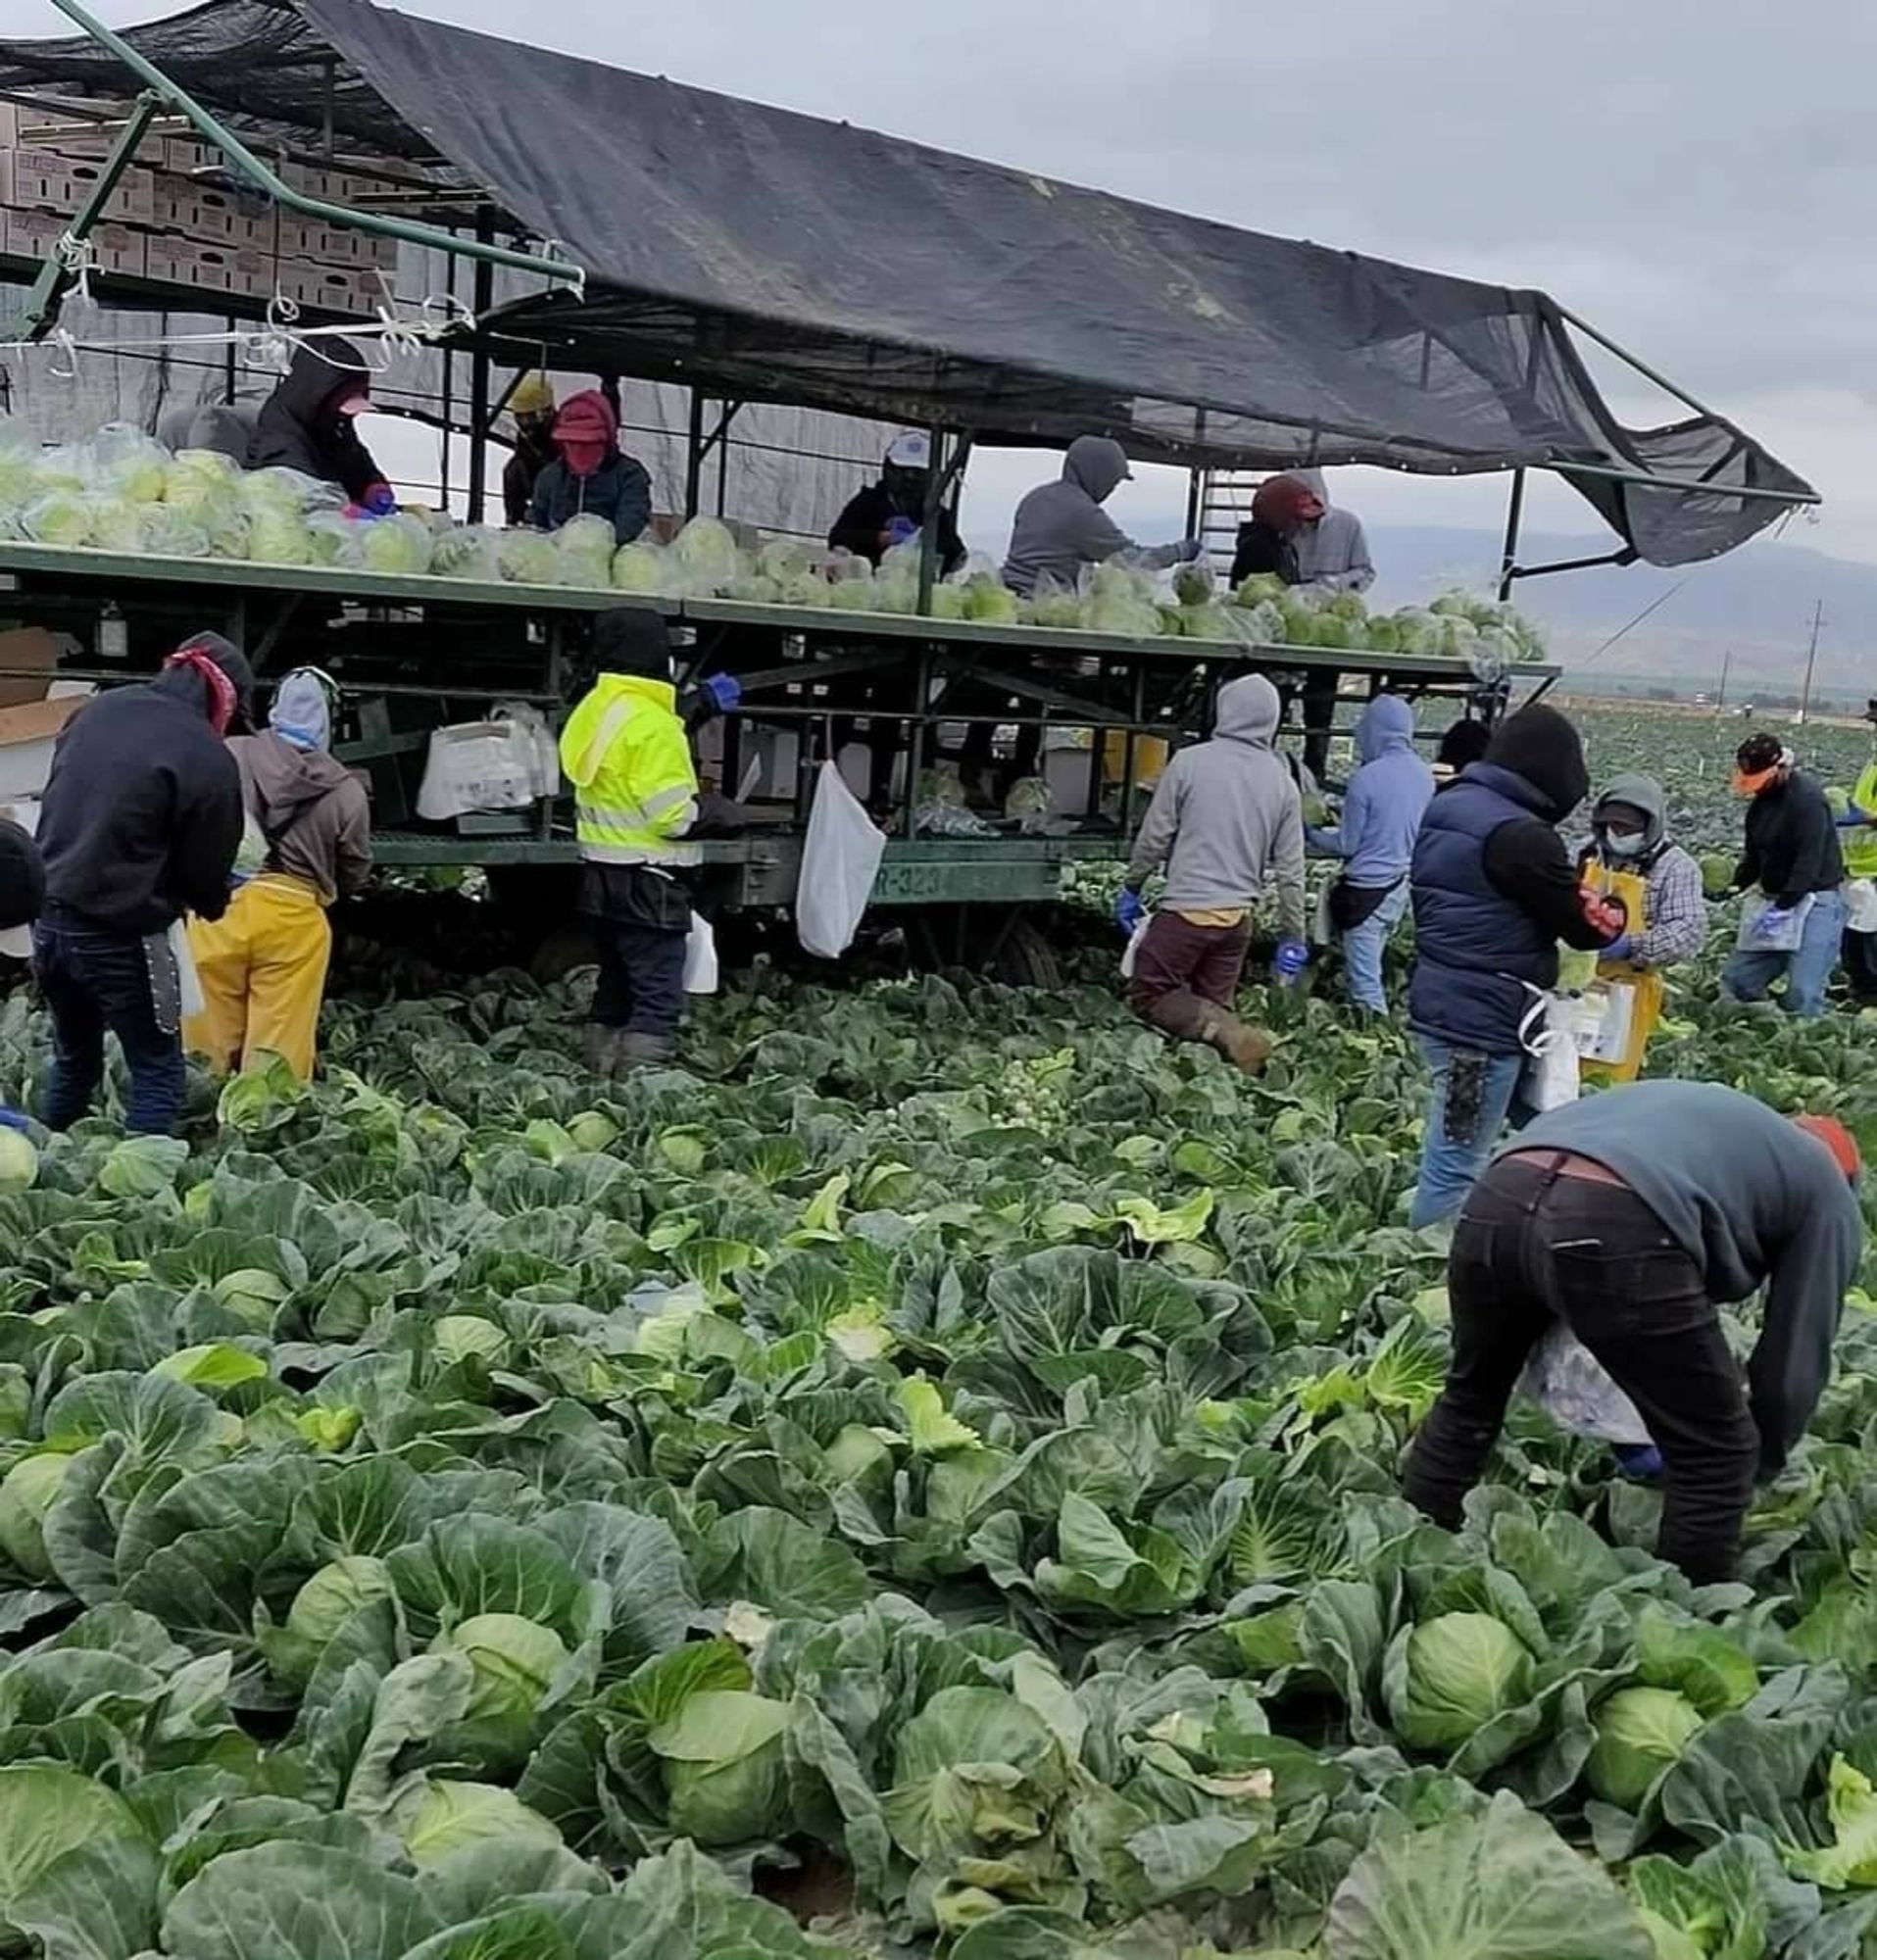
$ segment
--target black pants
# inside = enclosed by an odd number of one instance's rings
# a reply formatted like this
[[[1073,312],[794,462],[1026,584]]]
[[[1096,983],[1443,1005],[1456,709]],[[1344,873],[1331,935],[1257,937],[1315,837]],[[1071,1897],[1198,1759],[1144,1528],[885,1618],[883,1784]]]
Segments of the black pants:
[[[683,979],[687,933],[599,918],[593,921],[601,959],[590,1018],[604,1027],[666,1039],[676,1036],[684,1005]]]
[[[1481,1476],[1528,1353],[1556,1317],[1563,1321],[1634,1402],[1665,1463],[1664,1501],[1658,1551],[1697,1584],[1718,1583],[1732,1576],[1761,1449],[1741,1375],[1697,1267],[1640,1198],[1625,1188],[1560,1175],[1546,1158],[1500,1159],[1474,1187],[1457,1229],[1448,1267],[1455,1351],[1445,1389],[1413,1443],[1406,1473],[1406,1494],[1416,1506],[1450,1529],[1459,1523],[1462,1500]]]
[[[34,935],[34,968],[53,1025],[54,1053],[41,1095],[40,1118],[50,1130],[65,1131],[88,1111],[103,1080],[106,1031],[117,1036],[130,1079],[124,1125],[131,1134],[168,1135],[176,1126],[184,1100],[185,1068],[177,1016],[160,1013],[143,938],[87,925],[69,913],[53,911],[39,921]]]
[[[1854,1001],[1860,1005],[1877,1004],[1877,933],[1862,933],[1846,930],[1842,942],[1842,960],[1848,976]]]

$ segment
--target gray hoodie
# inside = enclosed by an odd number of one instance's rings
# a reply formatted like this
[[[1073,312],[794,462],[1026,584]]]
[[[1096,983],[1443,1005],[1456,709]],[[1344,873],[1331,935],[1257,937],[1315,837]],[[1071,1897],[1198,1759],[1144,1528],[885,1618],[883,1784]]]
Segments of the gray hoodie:
[[[1278,692],[1261,674],[1229,681],[1219,692],[1213,739],[1176,753],[1161,778],[1130,858],[1125,883],[1136,891],[1156,868],[1166,864],[1166,888],[1160,904],[1166,909],[1185,911],[1250,908],[1271,881],[1276,886],[1282,938],[1302,940],[1306,929],[1304,836],[1298,788],[1272,745],[1281,712]]]
[[[1182,562],[1189,554],[1186,544],[1138,548],[1101,507],[1130,472],[1122,445],[1108,437],[1082,436],[1069,443],[1060,479],[1027,492],[1016,509],[1009,554],[1003,569],[1004,582],[1020,595],[1030,596],[1045,579],[1073,591],[1085,566],[1122,556],[1132,564],[1155,568]]]

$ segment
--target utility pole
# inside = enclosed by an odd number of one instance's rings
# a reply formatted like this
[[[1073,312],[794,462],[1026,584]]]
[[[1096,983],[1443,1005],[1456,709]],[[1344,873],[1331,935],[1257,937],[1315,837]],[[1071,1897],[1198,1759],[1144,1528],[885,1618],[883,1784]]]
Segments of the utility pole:
[[[1731,665],[1732,652],[1730,647],[1725,651],[1716,695],[1716,710],[1724,710],[1726,701],[1728,678]]]
[[[1822,621],[1822,600],[1815,603],[1802,694],[1799,718],[1802,726],[1805,723],[1807,716],[1818,644]]]

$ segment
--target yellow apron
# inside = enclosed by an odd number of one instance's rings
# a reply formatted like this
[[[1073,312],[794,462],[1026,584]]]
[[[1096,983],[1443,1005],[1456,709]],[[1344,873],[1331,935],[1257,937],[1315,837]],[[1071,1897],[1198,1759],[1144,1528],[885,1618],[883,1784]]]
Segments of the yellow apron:
[[[1599,983],[1627,987],[1632,995],[1627,1046],[1620,1060],[1603,1061],[1587,1058],[1580,1062],[1581,1071],[1616,1083],[1634,1082],[1640,1074],[1647,1043],[1662,1016],[1666,983],[1660,970],[1639,968],[1626,961],[1603,961],[1598,963],[1597,976]],[[1581,877],[1604,897],[1621,901],[1626,907],[1629,935],[1639,935],[1648,929],[1647,879],[1639,873],[1615,870],[1594,858],[1584,866]]]

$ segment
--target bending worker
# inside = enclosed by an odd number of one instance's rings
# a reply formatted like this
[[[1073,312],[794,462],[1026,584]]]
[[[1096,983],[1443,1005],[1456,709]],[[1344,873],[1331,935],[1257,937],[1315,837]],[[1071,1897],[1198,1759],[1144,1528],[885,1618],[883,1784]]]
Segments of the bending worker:
[[[302,1082],[311,1078],[332,937],[326,908],[363,888],[371,867],[370,809],[366,789],[329,752],[337,687],[322,671],[308,666],[286,674],[274,695],[268,731],[228,742],[240,773],[246,822],[234,895],[221,918],[192,920],[188,937],[205,1005],[183,1025],[184,1046],[208,1058],[216,1072],[251,1068],[264,1052],[279,1054]]]
[[[1161,777],[1138,835],[1116,906],[1117,923],[1130,936],[1147,920],[1140,888],[1164,863],[1165,889],[1134,955],[1128,1004],[1140,1018],[1177,1038],[1209,1044],[1249,1073],[1261,1069],[1272,1049],[1271,1036],[1237,1019],[1236,994],[1252,937],[1252,909],[1270,882],[1277,888],[1280,938],[1275,976],[1288,984],[1306,964],[1304,845],[1299,790],[1272,745],[1281,711],[1277,691],[1261,674],[1230,680],[1219,692],[1212,739],[1176,752]]]
[[[1592,808],[1592,842],[1579,860],[1579,881],[1605,899],[1621,902],[1627,915],[1624,935],[1601,952],[1597,978],[1628,1006],[1618,1053],[1582,1061],[1582,1067],[1614,1082],[1633,1082],[1640,1073],[1647,1042],[1661,1017],[1665,969],[1698,956],[1706,939],[1707,919],[1699,863],[1666,836],[1666,795],[1655,779],[1640,774],[1616,777]]]
[[[575,793],[577,838],[584,866],[578,903],[599,940],[599,974],[584,1039],[586,1060],[595,1073],[613,1073],[672,1058],[683,1008],[686,943],[692,920],[691,893],[683,873],[698,862],[699,784],[672,678],[669,636],[665,618],[649,611],[621,607],[599,614],[593,628],[594,685],[574,709],[560,737],[560,761]],[[713,711],[733,708],[741,692],[732,676],[712,675],[701,686],[702,703]]]
[[[1046,582],[1073,593],[1085,568],[1113,560],[1152,570],[1198,559],[1203,547],[1198,538],[1157,547],[1138,547],[1103,509],[1107,499],[1133,474],[1121,444],[1108,437],[1085,435],[1072,440],[1064,455],[1060,480],[1033,488],[1017,505],[1003,581],[1020,596],[1030,597]]]
[[[360,513],[386,515],[397,508],[395,494],[356,429],[357,418],[370,411],[370,371],[350,340],[334,337],[299,346],[288,371],[260,409],[248,458],[249,467],[282,466],[340,487]]]
[[[1328,909],[1343,949],[1346,992],[1353,1006],[1375,1014],[1387,1011],[1382,965],[1388,939],[1409,905],[1408,873],[1421,821],[1435,791],[1433,773],[1413,748],[1413,710],[1398,696],[1382,694],[1369,703],[1357,723],[1354,738],[1358,766],[1350,779],[1338,827],[1307,830],[1311,848],[1344,860],[1342,871],[1328,893]]]
[[[828,534],[828,546],[864,559],[877,569],[887,552],[917,537],[921,528],[931,470],[929,436],[919,431],[906,431],[895,438],[886,451],[879,478],[857,492],[840,513]],[[937,561],[940,576],[948,576],[963,564],[966,554],[951,510],[941,503],[937,520]]]
[[[1861,1260],[1863,1227],[1853,1188],[1860,1170],[1856,1144],[1833,1117],[1784,1118],[1752,1098],[1719,1085],[1660,1080],[1568,1104],[1536,1119],[1499,1157],[1471,1194],[1457,1228],[1448,1267],[1454,1348],[1446,1384],[1408,1452],[1406,1495],[1445,1527],[1459,1525],[1463,1498],[1480,1478],[1528,1357],[1558,1317],[1634,1404],[1666,1467],[1658,1552],[1700,1586],[1731,1578],[1754,1484],[1780,1471],[1825,1389],[1844,1295]],[[1742,1380],[1715,1304],[1740,1301],[1766,1287],[1760,1333]]]

